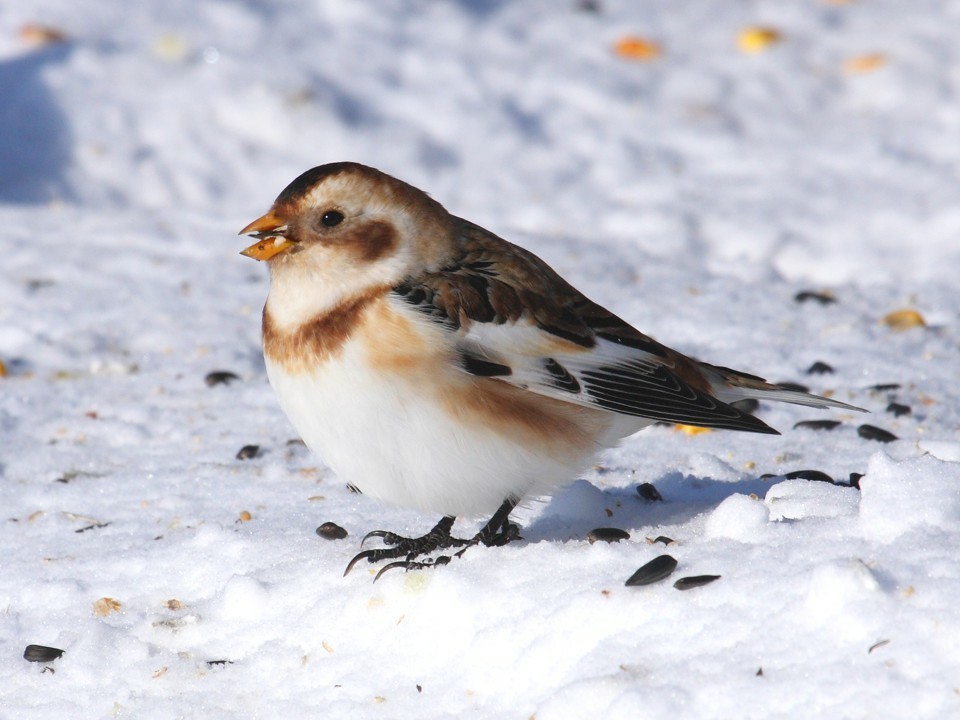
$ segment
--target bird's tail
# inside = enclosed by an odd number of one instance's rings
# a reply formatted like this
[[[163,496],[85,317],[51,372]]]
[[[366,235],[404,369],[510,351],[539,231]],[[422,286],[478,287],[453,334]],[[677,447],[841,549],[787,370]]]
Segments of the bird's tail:
[[[724,402],[730,403],[746,399],[769,400],[825,409],[830,407],[861,412],[869,412],[862,408],[830,398],[823,397],[790,387],[767,382],[764,379],[724,367],[700,363],[703,370],[710,379],[714,395]]]

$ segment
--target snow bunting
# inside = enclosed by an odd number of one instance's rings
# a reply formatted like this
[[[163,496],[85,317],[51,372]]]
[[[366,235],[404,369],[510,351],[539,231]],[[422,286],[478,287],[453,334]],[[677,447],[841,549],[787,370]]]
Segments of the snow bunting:
[[[518,535],[508,515],[525,495],[544,493],[577,477],[603,449],[657,421],[762,433],[778,432],[730,403],[749,398],[852,409],[850,405],[771,384],[755,376],[694,360],[655,341],[577,291],[537,256],[451,213],[422,191],[368,166],[345,162],[320,166],[303,173],[282,191],[269,211],[240,231],[257,239],[243,254],[269,263],[271,285],[263,312],[263,347],[268,376],[281,406],[307,445],[344,480],[371,497],[444,516],[430,533],[416,539],[374,530],[388,547],[363,551],[349,563],[404,558],[387,566],[421,567],[449,560],[448,556],[417,562],[415,558],[446,548],[504,544]],[[460,540],[450,534],[456,516],[491,514],[492,518],[472,540]]]

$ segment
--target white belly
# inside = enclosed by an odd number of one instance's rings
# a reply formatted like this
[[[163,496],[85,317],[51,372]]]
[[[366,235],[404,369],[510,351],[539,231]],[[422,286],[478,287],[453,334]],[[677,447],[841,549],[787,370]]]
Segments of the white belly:
[[[349,342],[342,354],[310,372],[292,373],[267,358],[267,372],[283,409],[307,445],[345,481],[356,486],[366,495],[418,510],[449,515],[475,516],[492,513],[507,497],[520,498],[531,492],[543,492],[574,479],[591,461],[596,452],[606,446],[591,426],[591,443],[576,448],[573,443],[537,443],[508,431],[458,419],[433,393],[397,375],[370,370],[362,357],[362,349]],[[453,382],[472,382],[458,370],[451,368]],[[445,380],[439,377],[433,387],[440,387]]]

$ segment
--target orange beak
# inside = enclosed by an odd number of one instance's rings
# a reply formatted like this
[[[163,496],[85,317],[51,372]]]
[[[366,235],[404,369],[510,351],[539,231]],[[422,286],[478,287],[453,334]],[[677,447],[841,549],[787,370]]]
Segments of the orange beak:
[[[244,249],[241,254],[259,261],[265,261],[287,250],[295,245],[294,241],[286,239],[284,235],[287,230],[286,221],[277,216],[272,209],[266,214],[246,226],[239,234],[244,235],[251,235],[257,238],[257,242]]]

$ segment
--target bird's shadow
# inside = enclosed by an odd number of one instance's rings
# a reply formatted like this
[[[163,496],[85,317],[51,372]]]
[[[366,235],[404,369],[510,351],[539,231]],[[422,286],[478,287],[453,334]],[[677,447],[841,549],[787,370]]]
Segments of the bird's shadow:
[[[0,202],[39,203],[62,198],[68,193],[65,175],[71,157],[71,140],[68,121],[47,87],[43,75],[47,67],[65,60],[71,52],[70,43],[56,43],[22,56],[0,62],[0,94],[3,98],[0,108],[0,169]]]
[[[654,501],[641,497],[635,486],[609,489],[602,489],[585,480],[578,480],[553,496],[539,514],[522,528],[522,537],[528,542],[580,540],[585,538],[590,531],[599,527],[613,527],[629,531],[644,528],[680,525],[703,513],[713,509],[729,496],[736,494],[754,494],[763,497],[772,485],[770,481],[757,478],[748,478],[737,481],[721,481],[673,472],[660,477],[653,483],[663,499]]]

